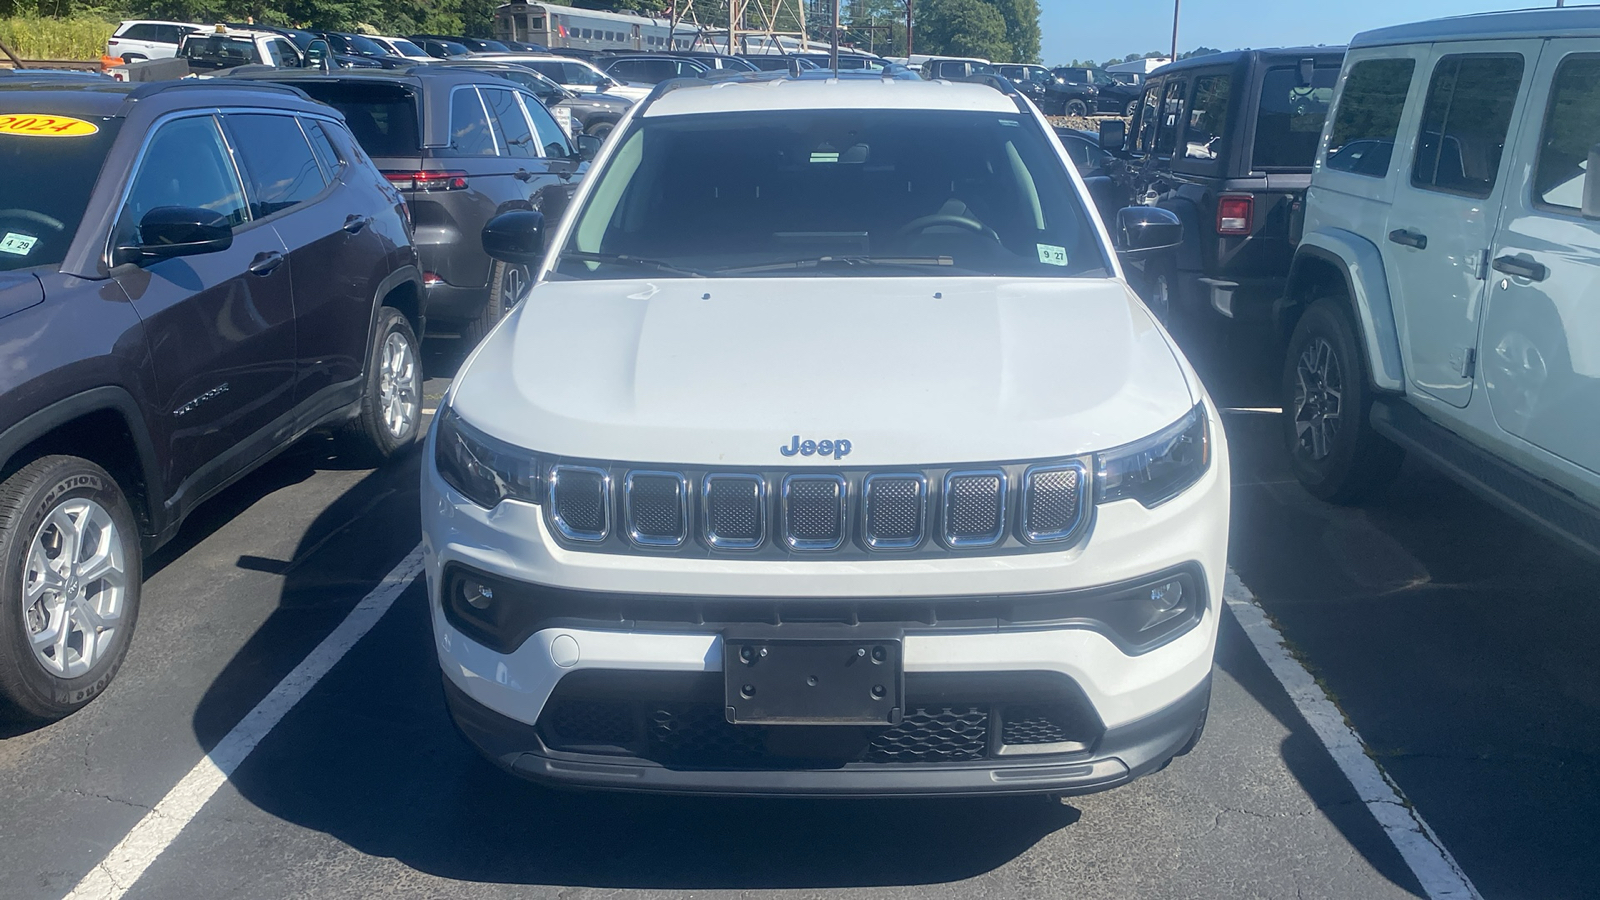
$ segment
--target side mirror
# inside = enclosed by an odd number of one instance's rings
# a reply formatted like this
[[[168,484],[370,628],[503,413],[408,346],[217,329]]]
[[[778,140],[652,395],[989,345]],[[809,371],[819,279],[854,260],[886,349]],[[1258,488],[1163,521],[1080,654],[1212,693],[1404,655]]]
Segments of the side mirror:
[[[608,77],[603,77],[597,86],[598,90],[602,92],[608,91],[613,88],[619,86],[619,82],[615,79]]]
[[[152,261],[161,259],[222,251],[231,247],[233,235],[231,224],[225,217],[209,209],[181,207],[157,207],[149,211],[139,222],[139,244],[117,247],[115,256],[118,263]]]
[[[327,42],[321,39],[310,42],[305,51],[305,67],[316,69],[325,72],[329,71],[332,54]]]
[[[575,140],[578,158],[585,161],[592,161],[598,154],[603,144],[603,138],[588,134],[578,134]]]
[[[539,264],[544,255],[545,218],[541,212],[530,210],[513,210],[493,217],[483,228],[481,238],[485,252],[491,257],[502,262],[531,266]]]
[[[1112,152],[1118,152],[1125,149],[1127,132],[1127,123],[1120,118],[1104,119],[1099,123],[1099,141],[1101,149]]]
[[[1586,170],[1582,212],[1585,217],[1591,219],[1600,219],[1600,144],[1596,144],[1589,151]]]
[[[1126,255],[1141,255],[1178,246],[1183,239],[1183,225],[1177,215],[1166,209],[1148,206],[1125,207],[1118,211],[1116,233],[1114,238],[1117,252]]]

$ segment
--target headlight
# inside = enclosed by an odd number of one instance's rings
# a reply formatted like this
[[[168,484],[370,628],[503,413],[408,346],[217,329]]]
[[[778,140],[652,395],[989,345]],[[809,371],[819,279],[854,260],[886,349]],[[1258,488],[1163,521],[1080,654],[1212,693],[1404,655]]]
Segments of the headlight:
[[[1203,405],[1197,405],[1178,422],[1147,438],[1096,455],[1096,498],[1101,503],[1134,498],[1147,508],[1152,508],[1171,499],[1195,483],[1206,471],[1210,462],[1208,421]]]
[[[540,469],[537,455],[495,439],[469,426],[450,407],[440,410],[435,443],[435,463],[442,479],[474,503],[485,508],[492,508],[504,499],[510,498],[538,504],[540,497]]]

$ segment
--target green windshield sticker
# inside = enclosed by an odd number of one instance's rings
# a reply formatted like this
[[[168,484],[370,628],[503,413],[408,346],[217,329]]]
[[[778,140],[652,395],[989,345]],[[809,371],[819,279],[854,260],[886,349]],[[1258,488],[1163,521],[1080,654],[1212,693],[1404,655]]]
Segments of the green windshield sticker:
[[[1067,266],[1069,262],[1067,251],[1065,247],[1045,244],[1036,244],[1040,263],[1057,266]]]
[[[7,233],[0,240],[0,252],[21,256],[25,256],[29,254],[37,241],[37,237],[16,233]]]

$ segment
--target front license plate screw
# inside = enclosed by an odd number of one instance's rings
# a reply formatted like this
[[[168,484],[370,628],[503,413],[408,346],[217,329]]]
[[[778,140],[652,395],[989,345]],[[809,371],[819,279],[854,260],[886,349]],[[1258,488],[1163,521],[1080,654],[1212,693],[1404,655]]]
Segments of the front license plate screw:
[[[739,656],[742,662],[747,665],[752,665],[755,660],[755,654],[753,650],[750,646],[742,646],[739,651]]]
[[[886,659],[886,650],[881,646],[875,646],[872,652],[872,658],[875,663],[883,663]]]
[[[871,694],[874,699],[881,700],[885,698],[886,692],[884,686],[880,685],[875,685],[871,690]]]
[[[751,684],[744,684],[741,689],[741,695],[744,699],[748,699],[752,698],[755,692],[755,687]]]

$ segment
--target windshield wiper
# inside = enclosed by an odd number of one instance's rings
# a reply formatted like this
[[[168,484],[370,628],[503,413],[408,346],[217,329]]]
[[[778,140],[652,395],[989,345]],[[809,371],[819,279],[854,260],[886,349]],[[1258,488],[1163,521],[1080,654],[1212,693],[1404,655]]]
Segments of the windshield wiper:
[[[930,257],[876,257],[855,255],[851,256],[827,256],[767,264],[728,268],[716,270],[719,275],[727,275],[810,268],[817,268],[830,265],[837,265],[849,267],[857,266],[926,267],[947,267],[955,265],[953,258],[948,256]]]
[[[628,265],[674,273],[700,277],[710,277],[706,272],[658,260],[630,256],[625,254],[608,254],[579,251],[566,251],[559,256],[563,260],[569,259],[606,264]]]

